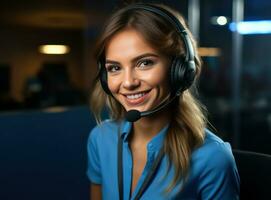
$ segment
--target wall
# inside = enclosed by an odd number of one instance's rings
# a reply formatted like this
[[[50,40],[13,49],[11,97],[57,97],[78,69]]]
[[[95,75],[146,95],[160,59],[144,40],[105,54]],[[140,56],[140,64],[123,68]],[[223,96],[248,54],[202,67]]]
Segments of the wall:
[[[23,101],[23,91],[24,83],[28,77],[34,76],[39,70],[44,62],[63,62],[67,63],[69,73],[71,81],[75,87],[82,89],[86,88],[87,81],[86,80],[83,58],[83,39],[82,31],[78,31],[60,30],[62,31],[36,29],[15,27],[13,28],[0,28],[0,42],[1,46],[0,51],[0,63],[4,63],[10,65],[11,69],[11,96],[18,101]],[[70,45],[71,49],[70,53],[66,55],[43,55],[38,52],[38,46],[42,44],[46,44],[48,43],[65,44]]]

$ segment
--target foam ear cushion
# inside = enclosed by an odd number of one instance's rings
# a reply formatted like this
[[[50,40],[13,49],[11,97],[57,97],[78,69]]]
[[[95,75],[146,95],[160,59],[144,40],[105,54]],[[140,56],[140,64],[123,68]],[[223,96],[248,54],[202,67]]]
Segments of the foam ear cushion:
[[[172,62],[171,69],[171,77],[170,75],[171,81],[170,79],[171,85],[171,92],[172,94],[176,94],[176,92],[182,90],[184,86],[185,82],[184,77],[185,72],[184,59],[183,57],[175,57]]]
[[[184,89],[186,89],[192,85],[194,81],[196,74],[196,66],[194,61],[188,61],[186,64],[186,71],[184,77],[185,75],[186,84],[186,88]]]
[[[182,56],[177,56],[179,57],[175,57],[172,61],[170,73],[171,93],[174,95],[185,90],[191,86],[194,80],[195,76],[195,63],[193,62],[190,63],[185,61],[185,58]]]

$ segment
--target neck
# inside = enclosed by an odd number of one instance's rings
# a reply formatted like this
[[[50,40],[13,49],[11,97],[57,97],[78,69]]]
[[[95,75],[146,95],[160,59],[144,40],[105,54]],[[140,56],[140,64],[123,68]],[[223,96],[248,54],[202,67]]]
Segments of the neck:
[[[135,140],[144,142],[148,142],[159,133],[160,130],[168,124],[171,118],[170,113],[172,113],[167,111],[169,110],[165,110],[153,115],[147,117],[143,117],[139,120],[138,121],[133,123],[133,133],[132,140]]]

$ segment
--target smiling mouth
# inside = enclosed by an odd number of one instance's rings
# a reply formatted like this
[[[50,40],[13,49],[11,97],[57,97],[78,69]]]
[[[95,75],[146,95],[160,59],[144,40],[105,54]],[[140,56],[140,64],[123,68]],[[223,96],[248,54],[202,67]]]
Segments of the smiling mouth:
[[[125,96],[129,99],[137,99],[142,97],[148,92],[143,92],[141,93],[134,94],[128,95]]]
[[[131,105],[137,105],[143,103],[148,95],[148,93],[151,91],[144,91],[146,92],[142,92],[131,94],[127,94],[123,96],[127,97],[125,98],[127,103]]]

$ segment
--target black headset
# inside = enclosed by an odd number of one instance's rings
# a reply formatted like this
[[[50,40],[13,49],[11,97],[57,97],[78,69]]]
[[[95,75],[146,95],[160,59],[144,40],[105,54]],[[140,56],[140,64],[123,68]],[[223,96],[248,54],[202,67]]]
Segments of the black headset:
[[[170,70],[170,84],[171,96],[178,96],[185,90],[189,88],[192,84],[195,78],[196,74],[195,55],[191,40],[185,28],[175,16],[165,9],[160,7],[148,4],[139,3],[133,4],[127,7],[128,10],[145,10],[153,13],[165,19],[175,27],[177,32],[181,37],[184,43],[185,52],[185,56],[183,55],[175,56],[172,60]],[[99,72],[98,77],[99,75],[100,82],[103,89],[107,94],[112,95],[109,89],[107,81],[107,72],[105,66],[105,58],[103,54],[98,60]]]

